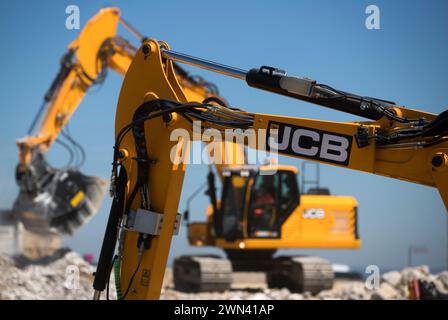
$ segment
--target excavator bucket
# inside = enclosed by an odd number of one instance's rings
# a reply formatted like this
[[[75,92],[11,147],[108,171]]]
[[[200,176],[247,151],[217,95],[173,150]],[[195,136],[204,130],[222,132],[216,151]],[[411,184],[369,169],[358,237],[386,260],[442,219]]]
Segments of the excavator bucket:
[[[105,180],[97,177],[87,176],[72,168],[58,169],[49,166],[42,153],[34,153],[32,162],[25,172],[18,172],[16,177],[20,190],[19,194],[13,206],[13,210],[26,229],[36,232],[46,232],[52,230],[63,235],[70,235],[85,224],[99,210],[107,184]]]

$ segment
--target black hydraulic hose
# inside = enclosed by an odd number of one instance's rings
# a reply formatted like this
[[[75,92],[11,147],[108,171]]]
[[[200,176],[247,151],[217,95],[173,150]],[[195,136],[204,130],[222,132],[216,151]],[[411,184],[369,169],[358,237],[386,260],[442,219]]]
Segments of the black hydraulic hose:
[[[66,128],[66,132],[65,133],[63,129],[61,132],[61,135],[65,138],[73,145],[74,149],[78,150],[80,154],[80,158],[79,162],[76,163],[76,167],[80,168],[81,167],[82,167],[84,163],[86,158],[86,154],[84,149],[80,143],[73,139],[68,128],[68,124],[65,128]]]
[[[109,279],[112,261],[118,236],[118,224],[123,214],[124,204],[124,196],[127,177],[125,169],[121,167],[119,174],[117,186],[117,195],[113,200],[111,207],[107,225],[103,241],[93,285],[94,290],[101,292],[105,290]]]
[[[27,132],[28,135],[31,135],[34,130],[35,127],[46,107],[47,103],[45,100],[44,100],[39,108],[37,113],[35,115],[29,128]]]
[[[438,115],[434,120],[424,127],[424,131],[422,135],[425,136],[430,136],[443,135],[447,133],[448,129],[448,110],[446,110]]]
[[[70,146],[63,142],[59,139],[58,138],[55,142],[60,145],[65,149],[68,151],[69,155],[69,159],[67,163],[66,167],[70,167],[72,164],[75,157],[74,150],[70,148]]]
[[[75,53],[75,50],[69,50],[62,58],[60,68],[58,73],[51,83],[50,87],[44,96],[44,100],[33,120],[28,130],[28,136],[32,133],[37,123],[45,109],[46,105],[53,99],[55,93],[59,88],[61,84],[67,77],[70,71],[72,70],[73,66],[72,60]]]
[[[75,53],[74,49],[70,49],[63,57],[61,60],[61,64],[60,69],[58,73],[54,79],[49,89],[45,95],[44,99],[47,103],[48,102],[53,98],[54,94],[60,86],[62,82],[66,79],[69,73],[72,69],[74,65],[72,61]]]

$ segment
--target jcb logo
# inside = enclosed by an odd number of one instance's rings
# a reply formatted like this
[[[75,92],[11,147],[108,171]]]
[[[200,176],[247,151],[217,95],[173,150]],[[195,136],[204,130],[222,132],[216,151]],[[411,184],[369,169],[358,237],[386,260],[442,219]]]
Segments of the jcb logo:
[[[276,150],[281,153],[328,162],[344,165],[348,165],[352,140],[351,136],[332,133],[315,129],[291,125],[282,123],[270,122],[268,130],[267,143],[269,150]],[[276,134],[271,133],[276,132]]]
[[[320,208],[312,208],[308,209],[305,209],[302,215],[304,219],[324,219],[325,217],[325,210]]]

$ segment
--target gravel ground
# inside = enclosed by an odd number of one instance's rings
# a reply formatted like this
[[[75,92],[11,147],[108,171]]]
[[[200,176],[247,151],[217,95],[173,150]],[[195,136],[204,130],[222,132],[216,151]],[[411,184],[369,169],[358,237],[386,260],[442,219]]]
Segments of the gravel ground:
[[[264,283],[263,274],[257,273],[235,274],[234,279],[235,283],[229,291],[223,292],[185,293],[174,290],[172,283],[171,271],[167,268],[161,299],[189,299],[256,300],[266,299],[271,300],[340,299],[405,299],[408,295],[407,285],[411,279],[417,278],[432,282],[441,290],[448,290],[448,270],[436,275],[431,274],[427,266],[421,266],[386,273],[382,275],[380,287],[375,290],[368,290],[362,281],[336,279],[333,289],[321,292],[317,296],[313,296],[306,292],[302,294],[292,293],[285,289],[267,289]],[[13,258],[0,255],[0,300],[23,299],[91,299],[93,295],[92,286],[94,267],[85,262],[78,254],[67,250],[60,251],[56,258],[44,260],[32,264],[23,258]],[[115,299],[114,284],[112,276],[110,298]]]

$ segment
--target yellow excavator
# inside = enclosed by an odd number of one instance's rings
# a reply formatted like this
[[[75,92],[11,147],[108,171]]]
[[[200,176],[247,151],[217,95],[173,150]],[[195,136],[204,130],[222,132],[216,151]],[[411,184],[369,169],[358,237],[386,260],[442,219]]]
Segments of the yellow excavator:
[[[62,234],[72,234],[88,220],[98,209],[103,197],[106,182],[99,178],[84,175],[78,171],[85,157],[83,149],[71,136],[67,126],[69,120],[90,88],[95,85],[100,85],[106,78],[108,70],[111,69],[124,76],[131,62],[136,50],[127,40],[117,35],[117,29],[120,22],[127,28],[128,24],[120,16],[120,11],[115,8],[105,8],[88,22],[76,40],[69,45],[67,53],[62,57],[59,71],[45,95],[44,100],[29,129],[27,136],[17,141],[19,152],[19,164],[16,170],[16,178],[20,191],[12,210],[28,230],[43,234],[55,233]],[[60,169],[50,167],[44,156],[55,142],[68,149],[72,161],[78,151],[79,158],[76,164]],[[198,78],[191,77],[182,68],[178,67],[179,79],[192,96],[207,97],[215,93],[216,88]],[[140,34],[136,34],[139,39],[144,39]]]
[[[174,265],[174,278],[177,290],[225,290],[229,288],[233,271],[244,270],[257,270],[267,272],[269,286],[288,286],[293,290],[317,292],[332,286],[333,274],[331,263],[318,257],[286,257],[272,258],[278,248],[359,248],[360,244],[357,233],[357,204],[355,198],[344,196],[334,196],[319,187],[301,196],[296,178],[298,170],[290,166],[275,166],[275,171],[268,175],[274,166],[257,166],[245,164],[245,148],[232,142],[223,142],[220,146],[222,159],[214,164],[223,186],[223,196],[217,201],[214,177],[211,170],[208,179],[210,202],[206,223],[188,223],[188,239],[192,246],[212,246],[224,249],[229,259],[209,256],[183,256],[176,259]],[[14,205],[14,211],[26,228],[47,238],[53,233],[71,234],[85,223],[97,210],[102,198],[104,182],[99,178],[86,176],[80,173],[77,167],[58,169],[49,166],[45,159],[45,154],[56,140],[61,136],[76,147],[81,148],[66,130],[68,121],[90,88],[104,82],[109,68],[122,75],[126,72],[137,50],[127,41],[115,33],[120,22],[142,41],[144,37],[121,18],[119,9],[108,8],[102,10],[87,23],[77,39],[70,44],[67,52],[62,59],[60,70],[45,96],[43,106],[33,121],[28,136],[18,141],[20,162],[17,171],[17,181],[20,187],[20,193]],[[216,86],[198,77],[192,77],[178,65],[174,65],[177,79],[190,100],[225,105],[225,100],[219,96]],[[243,235],[254,240],[245,244],[237,240]],[[291,265],[288,269],[281,267]]]
[[[208,188],[206,192],[210,199],[211,205],[207,208],[206,222],[189,222],[190,209],[185,210],[182,218],[187,224],[189,245],[197,247],[213,247],[225,250],[226,258],[213,255],[183,255],[174,259],[173,266],[173,280],[175,289],[188,292],[209,291],[223,291],[231,288],[233,272],[265,272],[268,287],[278,287],[287,288],[291,291],[317,293],[333,286],[334,273],[330,262],[317,256],[291,255],[274,256],[278,249],[356,249],[360,247],[357,225],[357,202],[353,197],[330,195],[328,188],[313,187],[305,191],[305,184],[302,178],[302,193],[297,182],[298,169],[292,166],[280,165],[237,165],[233,164],[218,165],[218,171],[222,187],[221,198],[217,197],[214,173],[210,170],[207,181]],[[202,188],[202,186],[186,201],[188,205]]]
[[[437,188],[447,208],[448,205],[448,110],[438,115],[399,106],[390,101],[354,94],[339,90],[309,78],[290,76],[278,68],[264,66],[247,71],[173,51],[166,42],[147,38],[138,50],[127,72],[121,89],[116,113],[115,138],[112,173],[112,190],[114,195],[94,282],[94,299],[99,299],[107,284],[111,270],[116,269],[118,297],[125,299],[155,299],[159,298],[172,236],[177,232],[180,222],[178,207],[187,162],[174,160],[188,157],[189,141],[204,139],[193,135],[196,121],[200,121],[204,131],[211,129],[224,134],[226,130],[235,129],[241,135],[247,130],[251,130],[257,141],[256,147],[281,154],[408,181]],[[199,101],[191,98],[177,80],[173,62],[192,65],[245,81],[249,86],[359,116],[369,120],[353,122],[336,122],[253,113],[215,101]],[[249,249],[272,245],[277,239],[253,238],[250,228],[244,227],[252,210],[239,210],[243,215],[233,219],[234,211],[228,208],[225,195],[220,204],[216,206],[213,221],[222,231],[213,235],[214,241],[230,248]],[[234,190],[242,184],[241,173],[235,175],[231,172],[227,181],[235,180]],[[281,228],[282,236],[286,236],[286,222]],[[233,229],[231,238],[222,230]],[[291,221],[290,225],[299,228],[299,223]],[[113,254],[118,243],[117,255]],[[243,229],[238,231],[242,221]]]
[[[239,134],[251,130],[258,143],[254,147],[281,154],[413,182],[437,188],[447,208],[448,205],[448,176],[447,111],[438,115],[401,107],[390,101],[357,95],[336,89],[308,78],[289,76],[281,69],[265,66],[247,71],[172,51],[166,42],[142,38],[142,45],[134,54],[123,83],[116,113],[116,127],[111,184],[113,199],[94,282],[95,300],[106,287],[112,268],[116,271],[118,297],[125,299],[155,299],[159,296],[172,236],[178,231],[181,215],[177,213],[186,163],[174,161],[172,157],[188,158],[190,140],[201,140],[208,129],[222,133],[235,128]],[[256,187],[257,173],[248,172],[247,167],[239,170],[223,170],[224,188],[233,191],[222,196],[221,201],[212,201],[211,228],[191,225],[189,235],[206,243],[210,240],[228,250],[238,249],[244,252],[272,247],[288,235],[286,227],[299,228],[303,221],[293,212],[281,226],[279,239],[256,237],[263,235],[275,235],[276,230],[253,229],[256,212],[274,212],[265,208],[258,210],[251,198]],[[245,81],[249,86],[363,117],[369,120],[356,122],[335,122],[252,113],[231,106],[218,97],[207,99],[204,94],[195,94],[181,78],[174,63],[184,63],[216,72]],[[236,203],[244,207],[236,214],[225,205],[242,184],[251,185],[244,193],[245,201]],[[66,73],[72,75],[66,87],[82,87],[85,72],[76,67]],[[271,275],[277,281],[285,281],[288,271],[298,267],[287,259],[278,274]],[[87,189],[71,193],[75,209],[85,199]],[[98,59],[94,55],[91,61],[95,69],[84,80],[98,76]],[[27,155],[27,145],[20,160],[33,162],[33,151]],[[200,121],[203,128],[199,137],[193,136],[196,121]],[[64,122],[70,111],[54,117],[52,123]],[[306,213],[308,217],[322,216],[322,211],[316,210]],[[48,144],[55,136],[48,133],[42,141]],[[19,166],[18,176],[24,173],[26,166]],[[35,150],[38,140],[35,144],[31,143],[28,150]],[[281,176],[281,166],[276,166],[275,171]],[[231,160],[224,164],[231,167],[236,164]],[[225,141],[233,147],[235,141]],[[94,41],[101,48],[102,41]],[[63,92],[63,84],[57,91]],[[300,206],[304,195],[300,195]],[[224,229],[232,231],[226,235]],[[177,135],[180,129],[184,135]]]

